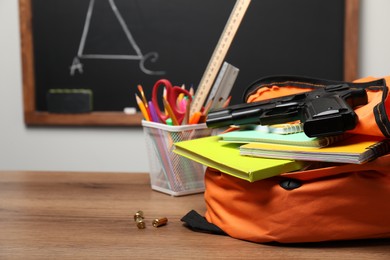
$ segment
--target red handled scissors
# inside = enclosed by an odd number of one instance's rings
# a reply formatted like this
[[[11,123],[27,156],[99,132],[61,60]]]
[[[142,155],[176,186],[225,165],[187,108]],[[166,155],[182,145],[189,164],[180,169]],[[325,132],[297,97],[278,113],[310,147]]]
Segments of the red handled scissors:
[[[173,86],[169,80],[165,79],[159,79],[155,84],[153,88],[152,97],[152,102],[155,108],[156,112],[158,116],[162,122],[166,122],[166,121],[170,116],[162,112],[161,112],[157,97],[158,93],[158,89],[160,86],[164,86],[166,90],[166,100],[171,108],[174,115],[179,124],[181,124],[185,116],[186,112],[179,108],[177,104],[178,97],[182,93],[189,98],[188,102],[192,102],[192,97],[190,93],[186,90],[178,86]]]

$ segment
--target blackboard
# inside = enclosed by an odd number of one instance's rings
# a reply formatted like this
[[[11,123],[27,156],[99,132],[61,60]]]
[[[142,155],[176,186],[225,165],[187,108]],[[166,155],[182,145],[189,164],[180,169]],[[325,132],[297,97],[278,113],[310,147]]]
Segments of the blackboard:
[[[143,86],[146,96],[151,97],[152,84],[161,78],[166,78],[176,85],[192,86],[196,89],[236,0],[49,0],[20,0],[25,109],[25,122],[30,125],[50,124],[67,125],[139,125],[141,117],[124,115],[123,107],[136,107],[135,96],[138,83]],[[357,0],[253,0],[250,5],[225,59],[229,63],[239,68],[240,72],[232,92],[232,104],[242,102],[242,91],[253,81],[260,77],[277,74],[289,74],[311,76],[339,80],[350,80],[356,77],[357,25]],[[62,115],[47,113],[47,92],[53,88],[79,89],[84,87],[93,91],[93,113],[78,115]]]

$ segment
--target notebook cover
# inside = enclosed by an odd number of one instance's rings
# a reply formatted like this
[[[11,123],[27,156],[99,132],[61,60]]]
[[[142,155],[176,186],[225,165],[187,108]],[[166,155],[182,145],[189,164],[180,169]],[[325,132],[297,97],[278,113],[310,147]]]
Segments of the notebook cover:
[[[178,154],[207,166],[217,169],[224,173],[252,182],[284,173],[301,169],[305,163],[300,161],[249,157],[240,155],[239,148],[240,144],[219,142],[220,137],[216,136],[211,136],[185,141],[175,143],[175,147],[174,152]]]
[[[218,135],[223,139],[223,141],[229,142],[246,143],[258,142],[279,144],[294,145],[304,146],[311,147],[324,147],[341,140],[345,139],[345,135],[341,135],[325,137],[309,137],[303,132],[288,134],[282,134],[268,133],[256,130],[239,130]]]
[[[389,140],[385,139],[381,137],[361,135],[354,135],[344,140],[326,147],[320,148],[276,144],[258,143],[251,143],[240,146],[240,154],[258,157],[272,158],[291,159],[298,160],[319,161],[343,163],[351,163],[360,164],[366,162],[389,152]]]

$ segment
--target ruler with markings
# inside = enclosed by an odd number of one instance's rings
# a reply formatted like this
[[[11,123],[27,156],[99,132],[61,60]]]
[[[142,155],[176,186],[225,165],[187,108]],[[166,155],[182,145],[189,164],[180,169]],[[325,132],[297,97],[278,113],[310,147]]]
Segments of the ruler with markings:
[[[228,50],[232,42],[239,27],[249,5],[252,0],[237,0],[221,35],[208,64],[198,87],[196,91],[195,96],[191,105],[190,113],[191,115],[196,112],[201,110],[213,84],[217,74],[224,60]]]
[[[234,84],[239,72],[239,69],[228,63],[224,62],[217,77],[211,90],[209,94],[207,102],[204,104],[209,104],[212,100],[212,104],[210,110],[211,111],[215,109],[220,108],[229,96]]]

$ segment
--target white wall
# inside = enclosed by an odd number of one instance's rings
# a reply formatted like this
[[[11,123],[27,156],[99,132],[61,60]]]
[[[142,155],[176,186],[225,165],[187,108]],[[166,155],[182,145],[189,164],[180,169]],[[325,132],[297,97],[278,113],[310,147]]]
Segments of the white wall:
[[[386,0],[360,0],[361,5],[360,36],[359,43],[360,41],[359,64],[359,77],[372,76],[378,77],[390,75],[390,22],[388,12],[390,9],[390,1]]]
[[[100,171],[143,172],[148,171],[147,153],[142,128],[33,128],[24,126],[23,113],[19,31],[18,8],[17,0],[0,0],[0,155],[0,170],[53,170],[76,171]],[[390,0],[361,0],[360,62],[359,77],[390,75],[390,21],[386,13],[390,8]]]

